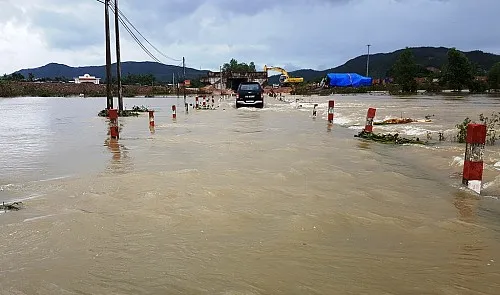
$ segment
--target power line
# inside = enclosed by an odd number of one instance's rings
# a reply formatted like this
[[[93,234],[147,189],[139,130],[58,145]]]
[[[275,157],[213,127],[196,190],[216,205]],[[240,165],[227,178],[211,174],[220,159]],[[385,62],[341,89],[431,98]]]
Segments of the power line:
[[[143,50],[143,51],[155,61],[159,63],[161,63],[162,62],[147,49],[133,32],[119,15],[118,17],[120,22],[131,36],[136,42]],[[113,6],[111,6],[111,10],[115,13]]]
[[[161,63],[161,61],[148,50],[126,23],[127,22],[144,40],[158,52],[163,56],[169,59],[176,61],[180,61],[182,60],[175,59],[168,56],[164,54],[160,51],[146,39],[128,19],[121,11],[122,10],[118,9],[119,15],[118,17],[120,22],[127,31],[138,45],[139,45],[144,52],[155,61],[159,63]],[[105,4],[105,2],[101,0],[95,0],[100,3]],[[115,13],[115,11],[113,6],[112,4],[110,9]],[[111,4],[115,2],[111,1]]]
[[[143,45],[137,37],[119,15],[119,20],[120,22],[131,36],[135,41],[148,56],[151,57],[154,61],[162,63]],[[102,3],[106,5],[102,0],[95,0],[98,2]],[[111,5],[110,9],[114,12],[114,7]]]
[[[158,49],[145,37],[142,34],[128,19],[122,12],[120,9],[118,9],[119,13],[131,26],[150,46],[163,56],[168,59],[179,62],[182,62],[182,60],[173,58],[166,55]]]

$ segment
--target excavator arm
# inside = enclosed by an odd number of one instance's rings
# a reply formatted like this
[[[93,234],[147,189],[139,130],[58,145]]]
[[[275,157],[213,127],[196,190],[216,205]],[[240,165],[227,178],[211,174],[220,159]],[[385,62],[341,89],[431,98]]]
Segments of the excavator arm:
[[[279,72],[283,75],[287,77],[289,77],[288,72],[282,68],[278,67],[267,67],[265,64],[264,69],[264,71],[275,71]]]
[[[303,82],[303,78],[291,78],[286,70],[280,67],[269,67],[266,65],[265,64],[264,69],[265,72],[270,71],[276,71],[281,73],[280,80],[280,81],[282,84],[289,83],[299,83]]]

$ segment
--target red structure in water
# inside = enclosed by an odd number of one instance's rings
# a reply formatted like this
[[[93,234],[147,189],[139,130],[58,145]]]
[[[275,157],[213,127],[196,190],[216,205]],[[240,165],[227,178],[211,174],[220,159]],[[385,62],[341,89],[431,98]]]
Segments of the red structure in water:
[[[328,121],[331,125],[333,123],[334,111],[334,101],[332,100],[330,100],[328,104]]]
[[[155,111],[152,110],[148,111],[149,115],[149,125],[150,127],[154,127],[155,126],[154,117],[154,112]]]
[[[469,124],[467,127],[466,148],[464,160],[463,177],[462,183],[472,190],[479,194],[480,194],[484,166],[483,163],[484,151],[486,139],[486,125],[480,124]]]
[[[364,131],[368,133],[372,133],[373,129],[373,121],[376,113],[376,109],[374,108],[369,108],[367,114],[365,126]]]
[[[109,123],[110,127],[110,135],[112,139],[119,139],[118,117],[118,110],[116,109],[109,109],[108,112],[108,117],[110,121]]]

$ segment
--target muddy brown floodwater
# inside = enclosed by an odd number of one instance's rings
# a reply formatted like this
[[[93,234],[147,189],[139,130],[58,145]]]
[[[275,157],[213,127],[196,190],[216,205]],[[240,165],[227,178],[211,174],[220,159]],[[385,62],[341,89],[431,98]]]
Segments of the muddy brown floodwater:
[[[264,109],[235,109],[231,100],[216,102],[217,110],[183,112],[182,97],[125,99],[125,106],[146,105],[157,110],[155,133],[149,131],[147,114],[137,118],[120,118],[121,137],[118,142],[108,140],[106,120],[95,116],[105,104],[105,99],[59,98],[16,98],[0,100],[0,201],[23,200],[25,209],[0,214],[0,294],[451,294],[500,294],[500,145],[486,147],[483,192],[478,197],[460,186],[464,146],[451,141],[457,124],[465,118],[500,110],[500,99],[477,96],[465,97],[423,97],[407,99],[374,95],[334,96],[336,102],[334,125],[328,129],[326,122],[327,97],[286,97],[284,102],[268,98]],[[420,119],[431,114],[432,122],[393,126],[374,126],[374,132],[399,132],[401,136],[426,138],[429,131],[433,138],[430,146],[393,146],[364,141],[353,137],[362,127],[368,106],[377,108],[377,120],[400,116]],[[170,106],[177,103],[177,121],[172,123]],[[314,103],[319,103],[317,119],[313,119],[311,114]],[[437,132],[445,134],[447,141],[437,142]]]

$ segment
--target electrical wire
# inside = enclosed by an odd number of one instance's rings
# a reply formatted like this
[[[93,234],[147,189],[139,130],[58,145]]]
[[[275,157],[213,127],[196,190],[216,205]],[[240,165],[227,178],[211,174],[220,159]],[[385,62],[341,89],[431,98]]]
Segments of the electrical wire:
[[[154,49],[160,54],[164,57],[173,61],[176,61],[179,62],[183,60],[173,58],[169,56],[168,56],[162,52],[150,42],[149,41],[132,23],[132,22],[128,20],[128,19],[120,9],[118,9],[119,15],[125,19],[125,20],[139,35],[140,36]],[[114,4],[113,0],[110,1]]]
[[[161,63],[161,61],[144,46],[144,45],[133,32],[123,20],[120,16],[118,17],[119,21],[122,25],[136,42],[143,50],[143,51],[155,61],[159,63]],[[114,8],[112,8],[111,9],[114,13]]]
[[[127,24],[128,23],[146,42],[164,57],[176,61],[182,61],[177,59],[172,58],[166,55],[159,50],[147,40],[118,8],[118,20],[134,40],[148,56],[158,63],[162,62],[153,54],[146,47],[139,39],[132,30]],[[109,9],[110,8],[113,13],[115,13],[114,5],[110,5]],[[102,0],[96,0],[96,1],[105,5],[106,3]],[[109,3],[114,4],[112,0]]]

